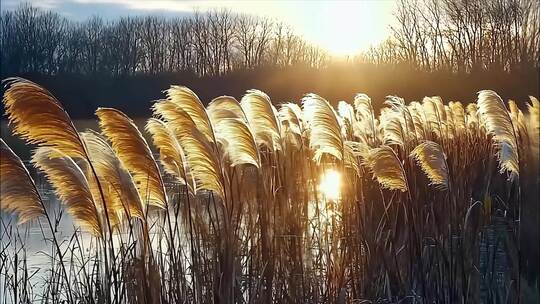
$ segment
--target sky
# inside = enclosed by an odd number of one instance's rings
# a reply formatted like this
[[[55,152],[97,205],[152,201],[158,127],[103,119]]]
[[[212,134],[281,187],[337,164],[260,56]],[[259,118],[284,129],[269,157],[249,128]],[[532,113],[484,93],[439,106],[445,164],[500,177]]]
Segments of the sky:
[[[392,13],[396,5],[395,0],[391,0],[305,1],[240,1],[236,0],[222,1],[190,0],[1,0],[2,10],[9,10],[15,8],[24,2],[29,2],[36,6],[54,11],[74,20],[83,20],[94,15],[98,15],[108,19],[120,16],[153,14],[170,16],[179,15],[188,15],[196,11],[205,11],[224,8],[229,9],[234,12],[265,16],[288,24],[307,40],[327,50],[334,55],[342,56],[353,55],[385,40],[389,35],[393,17]]]

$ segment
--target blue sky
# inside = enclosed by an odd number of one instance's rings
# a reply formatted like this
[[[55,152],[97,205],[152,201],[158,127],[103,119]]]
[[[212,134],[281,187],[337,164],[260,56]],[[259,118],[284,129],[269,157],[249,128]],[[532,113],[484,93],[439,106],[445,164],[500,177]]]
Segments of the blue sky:
[[[99,0],[95,1],[77,0],[1,0],[2,10],[13,10],[23,3],[30,3],[34,6],[48,10],[57,12],[73,20],[82,21],[92,16],[97,15],[107,19],[113,19],[119,16],[134,15],[142,15],[151,14],[176,16],[190,13],[189,10],[182,11],[176,10],[169,10],[165,8],[160,9],[158,8],[152,10],[138,9],[127,4],[128,1],[103,1]]]
[[[197,10],[202,11],[224,8],[229,9],[235,12],[264,16],[287,23],[309,41],[318,45],[336,54],[347,55],[365,49],[382,41],[389,35],[393,18],[392,13],[396,5],[395,0],[325,1],[241,1],[237,0],[221,1],[193,0],[24,0],[1,0],[3,10],[13,10],[25,1],[39,7],[57,12],[73,20],[84,20],[91,16],[98,15],[108,19],[129,15],[145,15],[149,14],[171,16],[180,16],[190,14]]]

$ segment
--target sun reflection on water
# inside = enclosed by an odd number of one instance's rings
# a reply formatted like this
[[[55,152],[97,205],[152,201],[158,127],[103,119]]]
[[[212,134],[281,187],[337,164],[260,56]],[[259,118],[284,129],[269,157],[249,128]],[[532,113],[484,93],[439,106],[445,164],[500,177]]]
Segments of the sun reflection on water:
[[[329,200],[336,200],[340,198],[341,178],[341,174],[337,171],[333,169],[327,169],[321,177],[321,181],[319,185],[319,189],[324,196]]]

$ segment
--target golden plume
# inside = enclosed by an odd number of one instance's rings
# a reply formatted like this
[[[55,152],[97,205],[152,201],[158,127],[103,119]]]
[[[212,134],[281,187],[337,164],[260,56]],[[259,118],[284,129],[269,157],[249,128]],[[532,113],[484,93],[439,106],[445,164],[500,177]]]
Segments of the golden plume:
[[[94,174],[91,167],[87,165],[87,162],[77,163],[77,164],[85,175],[88,183],[88,186],[93,197],[95,207],[99,215],[108,216],[108,220],[107,224],[112,228],[116,228],[120,223],[120,218],[122,217],[123,209],[122,204],[115,200],[116,194],[111,194],[111,190],[109,186],[103,184],[104,179],[100,178],[99,183]],[[94,169],[98,175],[97,169]],[[102,196],[106,202],[103,202]],[[105,214],[105,205],[107,209]]]
[[[40,147],[34,153],[31,160],[39,170],[43,172],[53,187],[56,194],[66,207],[68,212],[78,224],[97,236],[101,236],[102,233],[100,217],[93,198],[88,182],[80,168],[73,159],[60,151],[49,147]]]
[[[457,133],[456,132],[456,128],[453,113],[451,109],[448,105],[444,105],[444,110],[446,114],[445,114],[447,118],[446,123],[446,135],[449,139],[453,139]]]
[[[445,124],[448,118],[446,115],[446,110],[445,112],[444,104],[441,97],[439,96],[432,96],[431,99],[433,103],[436,107],[439,119],[440,119],[441,123]]]
[[[147,122],[145,130],[152,135],[154,145],[158,148],[160,155],[160,161],[165,171],[170,174],[176,177],[181,183],[186,184],[192,191],[192,185],[185,180],[187,179],[185,167],[184,153],[173,131],[162,120],[154,118],[150,118]]]
[[[367,144],[374,147],[379,145],[380,143],[377,122],[370,97],[365,94],[360,93],[356,95],[353,103],[356,111],[356,117],[358,122],[358,126],[355,130],[355,135],[363,140]]]
[[[254,137],[258,145],[263,145],[273,151],[281,149],[280,144],[280,136],[281,132],[277,117],[277,112],[271,102],[269,97],[263,92],[258,90],[248,90],[242,98],[240,103],[248,121],[248,123],[253,132]]]
[[[259,168],[259,157],[258,150],[251,131],[247,124],[247,119],[239,103],[235,98],[227,96],[222,96],[214,99],[209,105],[207,110],[211,121],[216,129],[215,135],[217,141],[221,144],[225,154],[229,157],[230,162],[232,167],[242,164],[251,164]]]
[[[162,208],[166,208],[167,203],[167,199],[163,182],[159,169],[148,145],[146,141],[132,120],[119,110],[108,108],[97,108],[96,113],[99,119],[99,124],[103,134],[107,137],[112,144],[112,148],[115,152],[123,166],[131,173],[139,191],[140,196],[144,203],[153,205]]]
[[[301,108],[297,104],[293,103],[285,103],[280,105],[281,106],[278,112],[278,116],[280,121],[281,121],[282,125],[287,124],[292,132],[296,134],[301,135],[304,129],[303,122],[303,117]]]
[[[528,121],[527,123],[528,133],[530,137],[530,141],[533,149],[535,149],[537,153],[539,148],[540,132],[540,103],[537,98],[533,97],[534,96],[529,96],[531,102],[527,104],[528,108]]]
[[[310,147],[315,150],[314,159],[319,163],[323,154],[330,154],[339,160],[343,160],[343,155],[344,145],[337,116],[331,105],[323,98],[315,94],[308,94],[303,99],[304,116],[310,129]]]
[[[515,101],[511,99],[509,100],[508,101],[508,108],[509,114],[511,118],[514,123],[517,121],[518,113],[520,111]]]
[[[529,96],[531,102],[527,104],[528,109],[530,117],[532,121],[536,122],[536,128],[540,128],[539,123],[540,125],[540,104],[539,100],[535,97],[533,96]]]
[[[103,190],[111,223],[117,222],[124,216],[144,218],[144,209],[137,189],[129,172],[123,168],[120,161],[112,149],[103,137],[94,131],[81,132],[81,136],[86,146],[93,165],[104,189]],[[93,194],[95,198],[99,197],[99,189],[95,188],[96,184],[92,174],[87,174],[87,179]]]
[[[404,192],[408,190],[408,185],[406,180],[406,176],[400,161],[394,151],[388,146],[383,146],[369,150],[365,155],[363,162],[371,171],[373,175],[382,186],[391,190],[399,190]]]
[[[18,223],[22,224],[45,214],[40,195],[31,176],[21,160],[0,137],[0,208],[8,212],[12,212],[18,214]]]
[[[168,100],[170,100],[188,114],[195,123],[197,127],[200,131],[211,143],[215,143],[214,131],[205,108],[204,106],[196,94],[188,88],[183,86],[171,86],[166,92]]]
[[[353,139],[354,134],[358,134],[358,124],[356,118],[354,109],[351,105],[344,101],[340,101],[338,104],[338,114],[341,119],[339,120],[341,123],[341,128],[343,136],[348,139]]]
[[[509,100],[508,103],[509,114],[517,136],[516,140],[518,140],[520,144],[529,139],[528,130],[523,113],[514,100]]]
[[[71,120],[61,104],[51,93],[44,88],[28,80],[20,78],[9,78],[4,81],[8,87],[4,93],[3,100],[10,125],[12,126],[14,134],[18,135],[29,143],[41,146],[47,146],[56,149],[69,156],[76,157],[86,158],[86,153],[81,140]]]
[[[222,144],[225,149],[226,155],[228,155],[232,167],[242,164],[251,164],[258,168],[260,167],[260,161],[257,146],[251,131],[245,122],[239,119],[227,118],[219,121],[219,122],[216,126],[217,133],[216,134],[217,140]]]
[[[462,104],[458,101],[459,102],[451,102],[449,103],[449,107],[452,113],[453,121],[455,130],[457,134],[465,134],[467,130],[466,129],[466,124],[465,111]]]
[[[384,104],[389,105],[393,111],[399,114],[402,118],[401,120],[405,134],[404,134],[408,140],[415,137],[416,135],[415,127],[414,122],[412,115],[409,110],[409,107],[407,107],[403,98],[395,96],[387,96]]]
[[[517,142],[513,125],[509,114],[501,98],[494,92],[490,90],[479,91],[477,104],[478,106],[478,110],[483,119],[486,129],[493,137],[498,149],[497,155],[499,160],[500,168],[501,173],[507,171],[514,174],[519,175],[519,159],[517,149]]]
[[[355,97],[353,103],[356,111],[357,119],[357,120],[361,121],[362,120],[371,120],[375,118],[375,116],[370,97],[367,95],[362,93],[358,93]]]
[[[383,131],[383,137],[385,145],[393,144],[396,145],[404,146],[407,141],[408,136],[404,128],[406,126],[404,116],[397,112],[389,110],[387,111],[382,111],[380,116],[381,124]]]
[[[169,101],[166,100],[154,103],[153,110],[156,115],[165,119],[168,125],[176,135],[179,143],[185,154],[188,165],[191,175],[194,179],[196,190],[203,189],[213,191],[222,198],[224,197],[224,187],[221,174],[219,159],[207,138],[201,133],[189,115],[179,107]]]
[[[166,122],[173,132],[177,129],[181,128],[187,123],[191,125],[195,124],[189,115],[184,111],[176,104],[168,100],[158,100],[152,107],[153,114],[158,117],[162,120]]]
[[[424,109],[424,112],[426,124],[426,131],[429,133],[433,132],[436,136],[441,137],[442,135],[441,125],[441,121],[437,105],[433,99],[429,97],[425,97],[422,101],[422,105]]]
[[[466,113],[467,111],[466,120],[467,132],[471,135],[477,136],[481,134],[479,134],[480,128],[480,121],[478,115],[478,108],[476,103],[471,103],[466,106]]]
[[[194,124],[190,125],[186,125],[185,128],[175,130],[179,140],[180,144],[185,152],[191,174],[195,180],[196,188],[209,190],[214,192],[221,197],[224,198],[224,188],[220,174],[219,160],[211,148],[207,140],[200,131],[196,128]]]
[[[352,169],[352,170],[356,175],[360,176],[360,164],[358,156],[358,150],[361,146],[365,146],[362,144],[357,142],[349,141],[345,141],[344,144],[343,156],[344,162],[345,167]]]
[[[407,107],[408,107],[409,111],[411,114],[416,133],[416,138],[421,139],[427,139],[428,134],[426,131],[426,119],[424,111],[424,109],[420,103],[416,101],[412,101]]]
[[[221,119],[228,118],[235,118],[243,120],[245,122],[247,122],[245,115],[238,101],[234,97],[228,96],[220,96],[212,100],[207,107],[207,112],[210,120],[213,125],[216,125]]]
[[[301,108],[297,104],[293,103],[283,103],[278,112],[278,117],[281,124],[281,136],[285,144],[295,149],[299,149],[302,145],[303,141],[304,129],[303,117]]]
[[[446,161],[446,156],[439,144],[431,141],[425,141],[420,144],[411,152],[410,156],[413,157],[425,173],[431,182],[430,184],[435,185],[444,189],[448,189],[449,185],[448,172]]]

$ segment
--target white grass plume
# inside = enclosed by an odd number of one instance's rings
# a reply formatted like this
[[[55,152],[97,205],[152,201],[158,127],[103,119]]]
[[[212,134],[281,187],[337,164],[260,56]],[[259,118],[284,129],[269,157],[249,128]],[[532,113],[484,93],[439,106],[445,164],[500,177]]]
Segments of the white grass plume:
[[[356,117],[358,122],[358,126],[355,131],[357,132],[356,136],[363,139],[366,143],[373,147],[380,145],[377,122],[372,104],[371,98],[365,94],[360,93],[355,96],[354,101],[354,105],[356,113]]]
[[[405,134],[408,141],[416,136],[415,127],[412,115],[409,110],[409,107],[407,107],[403,98],[395,96],[387,96],[384,104],[389,105],[393,111],[399,114],[402,118],[403,129],[405,130]]]
[[[425,97],[422,101],[422,105],[424,109],[425,118],[426,124],[426,131],[434,134],[440,138],[442,136],[441,123],[438,107],[434,99],[430,97]]]
[[[196,94],[188,88],[183,86],[171,86],[166,92],[168,99],[179,106],[184,111],[188,114],[195,123],[197,127],[200,131],[210,142],[215,143],[214,131],[205,108],[204,106]]]
[[[248,121],[249,126],[253,132],[257,144],[265,146],[272,151],[280,150],[280,136],[281,132],[277,116],[277,112],[271,102],[269,97],[264,92],[257,90],[248,90],[242,98],[240,103]]]
[[[440,120],[443,124],[447,122],[448,117],[447,117],[442,98],[439,96],[432,96],[431,99],[433,103],[436,107],[437,112]]]
[[[421,140],[422,139],[427,139],[428,135],[426,128],[426,119],[423,106],[417,101],[412,101],[408,106],[408,108],[412,118],[417,139]]]
[[[213,125],[216,125],[222,119],[229,118],[233,118],[240,119],[247,122],[247,120],[239,102],[233,97],[229,96],[220,96],[213,99],[208,105],[206,110],[208,114],[210,120]]]
[[[222,143],[232,167],[243,164],[250,164],[258,168],[260,167],[260,163],[259,154],[255,140],[250,129],[245,122],[240,119],[231,118],[227,118],[220,120],[216,127],[217,132],[216,135],[218,141]]]
[[[304,126],[303,125],[303,116],[301,108],[297,104],[293,103],[285,103],[280,105],[281,106],[278,112],[278,116],[280,121],[282,125],[287,124],[292,132],[299,135],[303,133]]]
[[[314,149],[314,159],[319,162],[324,154],[328,154],[333,156],[339,160],[343,160],[343,153],[344,145],[337,116],[331,105],[323,98],[315,94],[308,94],[303,99],[304,118],[305,118],[310,130],[310,137],[309,144],[312,149]]]
[[[258,150],[251,130],[247,124],[247,120],[243,111],[239,103],[233,97],[225,96],[221,96],[213,100],[208,107],[208,112],[213,125],[215,126],[215,132],[216,140],[221,144],[225,154],[229,159],[231,166],[235,166],[243,164],[250,164],[259,167],[260,165]]]
[[[478,108],[476,103],[471,103],[466,106],[466,120],[467,132],[471,135],[478,135],[480,130],[480,122],[478,114]]]
[[[466,118],[465,109],[464,109],[462,104],[458,101],[459,102],[450,102],[449,105],[448,105],[452,113],[453,121],[455,130],[458,135],[466,134]]]
[[[368,120],[373,118],[374,120],[375,116],[372,104],[371,99],[368,95],[362,93],[358,93],[355,97],[353,103],[356,111],[357,119],[360,120]]]
[[[176,177],[182,184],[186,184],[192,190],[192,185],[186,182],[186,177],[187,179],[185,164],[184,153],[173,131],[166,123],[159,119],[155,118],[150,118],[147,123],[145,128],[147,132],[151,134],[154,146],[158,148],[160,156],[160,161],[165,171],[170,174]]]
[[[501,173],[506,171],[514,174],[519,175],[519,159],[517,149],[517,140],[515,136],[514,128],[509,114],[502,100],[494,91],[488,90],[479,91],[477,104],[479,114],[482,116],[487,132],[493,136],[493,139],[497,146],[498,150],[497,154]]]
[[[540,103],[537,98],[533,97],[534,96],[529,96],[531,102],[527,104],[528,110],[528,119],[527,124],[528,132],[532,148],[536,149],[536,153],[538,153],[540,137]]]
[[[381,121],[381,125],[383,129],[383,136],[385,145],[397,145],[404,146],[408,141],[408,136],[405,129],[405,120],[402,114],[398,112],[387,110],[389,111],[382,111],[380,117]]]
[[[295,149],[300,149],[303,144],[305,133],[305,128],[303,118],[302,110],[297,104],[293,103],[282,103],[278,112],[278,117],[281,124],[281,137],[283,138],[284,144]]]
[[[344,137],[352,140],[355,133],[357,134],[360,132],[354,130],[358,128],[358,124],[356,118],[355,112],[353,106],[344,101],[340,101],[338,104],[338,114],[340,118],[342,133]]]
[[[514,100],[509,100],[508,103],[509,114],[515,131],[517,143],[518,145],[523,144],[527,145],[529,140],[528,129],[526,121],[523,113]]]

